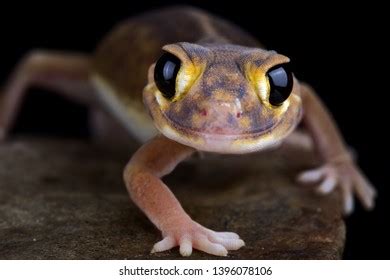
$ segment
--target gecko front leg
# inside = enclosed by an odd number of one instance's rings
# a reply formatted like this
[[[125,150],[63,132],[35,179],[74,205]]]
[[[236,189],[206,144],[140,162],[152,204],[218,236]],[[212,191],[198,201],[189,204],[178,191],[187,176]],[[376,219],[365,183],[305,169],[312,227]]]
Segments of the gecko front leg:
[[[313,89],[309,86],[305,84],[301,84],[301,90],[304,112],[303,121],[314,141],[315,146],[323,160],[325,162],[323,166],[304,172],[299,175],[298,180],[304,183],[315,183],[319,182],[318,192],[322,194],[327,194],[333,191],[338,185],[341,189],[343,200],[343,208],[345,214],[350,214],[354,208],[353,196],[355,193],[363,205],[368,210],[373,208],[376,191],[359,168],[354,162],[353,158],[349,152],[330,114],[316,95]]]
[[[168,250],[176,246],[180,246],[180,252],[182,256],[190,256],[193,248],[215,255],[222,256],[226,256],[229,250],[236,250],[245,245],[236,233],[228,232],[216,232],[206,228],[192,220],[166,185],[162,182],[160,178],[170,173],[176,166],[179,163],[192,154],[195,150],[191,148],[170,140],[163,136],[157,136],[139,149],[134,155],[126,167],[124,173],[124,179],[130,196],[137,205],[148,217],[152,222],[162,233],[163,239],[155,244],[151,253]]]

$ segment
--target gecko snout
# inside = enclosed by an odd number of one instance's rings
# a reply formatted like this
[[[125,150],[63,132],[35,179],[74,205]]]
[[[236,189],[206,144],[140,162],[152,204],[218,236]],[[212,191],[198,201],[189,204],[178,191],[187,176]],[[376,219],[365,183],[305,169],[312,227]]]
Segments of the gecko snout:
[[[239,132],[240,125],[239,121],[243,113],[241,108],[235,104],[233,104],[226,102],[219,102],[211,106],[204,107],[199,110],[199,115],[202,120],[203,118],[204,128],[205,132],[215,134],[235,134]]]

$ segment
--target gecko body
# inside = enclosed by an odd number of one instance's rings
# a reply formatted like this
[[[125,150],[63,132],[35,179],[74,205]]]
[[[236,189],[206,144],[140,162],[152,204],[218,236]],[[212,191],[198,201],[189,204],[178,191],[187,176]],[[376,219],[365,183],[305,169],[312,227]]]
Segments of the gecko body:
[[[224,154],[238,154],[258,152],[281,143],[302,122],[312,139],[323,165],[301,173],[298,177],[300,182],[318,184],[318,192],[326,194],[337,188],[341,190],[345,214],[352,213],[354,193],[368,210],[374,206],[375,191],[353,160],[332,117],[310,86],[298,80],[290,70],[290,58],[273,51],[267,50],[252,36],[230,22],[198,9],[189,7],[175,7],[145,13],[120,23],[99,44],[94,54],[90,55],[63,52],[37,51],[28,54],[20,63],[6,85],[0,108],[0,137],[5,138],[14,120],[27,88],[32,85],[46,87],[75,101],[89,106],[91,123],[95,137],[113,145],[126,142],[126,136],[133,134],[143,146],[132,156],[124,171],[123,178],[131,198],[161,232],[163,238],[153,246],[152,252],[166,251],[179,245],[182,256],[189,256],[194,248],[210,254],[225,256],[229,250],[238,250],[245,242],[234,232],[217,232],[200,225],[188,215],[161,178],[175,169],[176,165],[198,151],[203,151]]]

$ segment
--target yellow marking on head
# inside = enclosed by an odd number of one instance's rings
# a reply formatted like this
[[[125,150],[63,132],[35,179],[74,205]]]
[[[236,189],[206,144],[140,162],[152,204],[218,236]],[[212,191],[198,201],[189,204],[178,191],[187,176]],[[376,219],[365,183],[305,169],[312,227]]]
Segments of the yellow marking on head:
[[[272,133],[268,133],[263,135],[259,138],[253,138],[241,139],[235,140],[232,144],[233,147],[240,147],[244,146],[249,147],[246,149],[251,149],[252,147],[258,149],[262,149],[267,147],[275,143],[276,141],[274,136]]]
[[[198,127],[201,123],[202,119],[200,115],[198,114],[193,114],[191,118],[191,121],[194,126]]]
[[[235,102],[235,99],[232,98],[234,97],[226,93],[227,92],[223,89],[222,89],[219,88],[212,91],[213,98],[214,100],[225,101],[230,103],[230,101]]]
[[[161,108],[163,110],[169,107],[169,102],[171,101],[168,101],[156,87],[155,87],[153,91],[154,96],[155,95],[157,102]]]
[[[246,63],[245,67],[245,71],[247,79],[255,90],[259,97],[262,103],[269,108],[276,110],[282,113],[286,111],[289,105],[287,101],[281,106],[274,106],[269,103],[270,87],[269,79],[268,78],[267,73],[269,69],[276,65],[286,63],[290,61],[288,57],[275,53],[274,53],[266,59],[259,67],[249,62]]]
[[[269,93],[270,89],[268,78],[266,76],[266,72],[265,72],[261,69],[250,63],[245,64],[245,71],[247,80],[248,80],[251,85],[255,90],[261,102],[265,104],[269,103],[268,100]]]
[[[245,70],[247,79],[251,85],[255,90],[262,104],[273,111],[274,116],[278,117],[284,114],[288,109],[290,105],[290,99],[292,95],[279,106],[275,106],[270,104],[269,100],[270,92],[270,86],[269,79],[267,75],[268,70],[274,66],[280,64],[288,62],[290,60],[286,57],[277,55],[277,63],[273,62],[267,62],[267,61],[258,67],[250,63],[246,63]],[[271,61],[275,59],[269,59]]]
[[[180,100],[189,89],[192,85],[199,77],[203,71],[204,67],[205,66],[199,65],[195,65],[191,64],[187,65],[183,63],[178,73],[176,80],[176,91],[174,99],[172,101],[176,101]]]
[[[251,119],[249,117],[245,116],[241,118],[240,123],[243,128],[248,129],[250,128],[251,124]]]
[[[162,134],[169,138],[185,145],[192,146],[201,146],[206,142],[201,137],[189,136],[184,134],[179,131],[177,131],[168,125],[167,126],[166,124],[161,127],[158,128]]]
[[[278,106],[273,106],[276,117],[277,115],[278,117],[286,112],[290,105],[290,100],[289,100],[291,96],[290,94],[290,97],[286,100],[284,101],[282,105]]]
[[[255,75],[258,77],[256,82],[255,83],[255,87],[259,95],[262,102],[266,104],[269,104],[268,100],[270,92],[270,87],[269,80],[265,73],[261,73],[259,76],[259,74]]]
[[[176,78],[175,95],[173,99],[169,100],[163,96],[154,83],[148,84],[147,89],[149,92],[153,92],[160,107],[163,110],[167,109],[172,102],[176,102],[183,98],[190,88],[201,75],[205,67],[203,64],[195,65],[191,63],[186,63],[182,62],[182,64]]]

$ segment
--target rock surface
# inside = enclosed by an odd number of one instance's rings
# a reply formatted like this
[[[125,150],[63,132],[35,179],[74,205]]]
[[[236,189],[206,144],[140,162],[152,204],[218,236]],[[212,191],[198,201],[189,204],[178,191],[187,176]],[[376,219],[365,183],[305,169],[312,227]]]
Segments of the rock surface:
[[[160,234],[129,199],[122,181],[122,170],[132,152],[120,153],[107,152],[82,141],[29,139],[21,139],[0,144],[0,259],[171,259],[180,258],[177,248],[170,251],[151,255],[150,250],[153,244],[160,240]],[[244,156],[210,156],[194,158],[182,164],[165,180],[193,219],[212,229],[236,231],[244,239],[247,245],[238,251],[231,251],[227,259],[341,259],[345,238],[345,227],[340,212],[338,192],[326,197],[317,196],[310,187],[298,186],[293,180],[298,171],[316,165],[312,153],[301,148],[285,145],[279,150]],[[217,258],[194,250],[192,259],[212,259]]]

